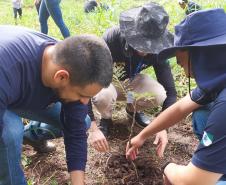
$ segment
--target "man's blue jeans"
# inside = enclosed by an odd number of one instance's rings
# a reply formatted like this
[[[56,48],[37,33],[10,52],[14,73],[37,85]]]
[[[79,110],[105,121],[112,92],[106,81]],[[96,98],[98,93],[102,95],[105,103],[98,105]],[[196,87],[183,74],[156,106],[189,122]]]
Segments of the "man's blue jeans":
[[[204,131],[210,111],[212,105],[211,103],[207,105],[200,108],[193,112],[192,116],[192,120],[193,130],[197,137],[198,137],[199,141],[201,141]],[[216,185],[226,185],[226,181],[218,181]]]
[[[62,136],[62,125],[60,121],[60,117],[61,105],[60,103],[56,103],[49,107],[44,110],[38,111],[9,110],[5,111],[3,118],[3,131],[2,136],[0,139],[0,185],[27,185],[20,163],[21,163],[21,159],[22,145],[24,134],[24,128],[23,123],[21,117],[37,121],[39,121],[34,123],[41,125],[39,122],[44,122],[49,124],[45,124],[39,128],[35,127],[33,122],[26,126],[25,133],[26,137],[37,140],[48,139],[56,138]],[[44,137],[41,137],[40,131],[36,137],[33,130],[28,128],[37,128],[35,129],[43,131]],[[86,120],[87,128],[90,124],[90,118],[87,117]]]
[[[68,29],[63,20],[62,13],[60,7],[60,1],[62,0],[42,0],[39,10],[39,20],[41,28],[41,32],[47,34],[48,32],[48,26],[47,21],[50,15],[52,17],[55,23],[59,28],[64,38],[69,37],[70,35],[70,33]]]

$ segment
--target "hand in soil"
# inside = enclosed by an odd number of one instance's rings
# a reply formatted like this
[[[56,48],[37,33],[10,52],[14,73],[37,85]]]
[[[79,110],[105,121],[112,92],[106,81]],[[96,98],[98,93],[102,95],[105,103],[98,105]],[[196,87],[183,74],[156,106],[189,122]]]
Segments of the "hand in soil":
[[[153,144],[157,145],[156,151],[158,156],[161,158],[162,158],[167,144],[168,142],[167,134],[166,130],[165,130],[158,132],[156,135],[156,137],[153,143]]]
[[[126,148],[126,158],[128,159],[135,160],[137,155],[138,155],[138,148],[142,146],[144,142],[144,141],[139,135],[138,133],[138,135],[131,139],[131,143],[128,142]]]
[[[109,146],[107,141],[103,133],[101,132],[99,128],[97,128],[94,130],[89,132],[89,139],[88,139],[90,143],[97,151],[102,152],[108,152],[109,150]]]

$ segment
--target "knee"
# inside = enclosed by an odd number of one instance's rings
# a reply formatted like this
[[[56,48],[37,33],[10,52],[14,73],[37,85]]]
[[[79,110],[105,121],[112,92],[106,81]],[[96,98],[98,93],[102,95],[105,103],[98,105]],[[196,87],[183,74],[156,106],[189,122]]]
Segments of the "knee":
[[[209,113],[208,112],[208,111],[200,109],[199,109],[195,111],[194,111],[192,115],[192,124],[194,133],[196,134],[199,140],[201,140],[207,121]]]
[[[131,84],[134,89],[135,92],[140,93],[150,93],[150,95],[154,100],[154,104],[158,105],[162,105],[166,98],[166,92],[163,86],[155,80],[148,76],[149,75],[142,74],[138,74],[140,75],[137,75],[133,83]]]
[[[192,122],[194,123],[198,123],[204,125],[207,121],[209,113],[205,110],[199,109],[197,110],[195,110],[192,114]]]
[[[96,107],[100,106],[104,106],[106,107],[110,106],[114,104],[117,98],[117,93],[113,85],[112,84],[107,88],[103,89],[92,99],[93,103]]]
[[[4,123],[3,129],[2,138],[5,144],[8,145],[14,143],[18,143],[18,142],[22,141],[24,130],[24,128],[23,124],[21,120],[22,119],[15,115],[14,114],[11,118],[11,119],[7,115],[3,116],[3,125]]]

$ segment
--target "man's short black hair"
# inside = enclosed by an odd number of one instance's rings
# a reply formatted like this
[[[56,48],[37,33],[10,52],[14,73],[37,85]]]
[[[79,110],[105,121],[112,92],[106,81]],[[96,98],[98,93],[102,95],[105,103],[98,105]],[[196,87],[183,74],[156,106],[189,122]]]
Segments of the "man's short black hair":
[[[65,40],[58,42],[55,46],[54,54],[53,55],[53,59],[56,64],[60,65],[70,72],[70,76],[71,84],[77,86],[85,86],[89,84],[96,83],[104,87],[108,87],[112,80],[113,67],[111,54],[109,49],[104,40],[96,36],[92,35],[81,35],[79,36],[73,36],[65,39]]]

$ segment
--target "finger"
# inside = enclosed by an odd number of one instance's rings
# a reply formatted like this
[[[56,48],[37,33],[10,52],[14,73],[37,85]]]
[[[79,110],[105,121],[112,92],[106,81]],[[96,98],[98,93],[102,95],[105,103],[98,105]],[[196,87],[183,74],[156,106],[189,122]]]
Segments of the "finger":
[[[128,151],[127,154],[127,158],[126,156],[127,160],[129,158],[132,160],[136,159],[138,153],[138,149],[136,147],[132,146]]]
[[[129,156],[132,160],[134,156],[134,151],[136,151],[136,149],[133,145],[131,148],[129,148],[126,154],[126,156],[127,160]]]
[[[156,149],[156,150],[158,157],[162,158],[163,156],[162,148],[161,144],[159,144]]]
[[[93,146],[95,150],[99,151],[99,148],[97,144],[96,143],[95,141],[92,145]]]
[[[125,154],[126,152],[126,155],[130,147],[129,144],[129,142],[127,142]]]
[[[167,142],[169,141],[164,141],[166,142],[161,142],[160,149],[161,154],[163,157],[165,149],[167,145]]]
[[[101,143],[101,147],[102,145],[103,152],[107,152],[108,150],[108,144],[106,140],[105,139],[100,141]]]
[[[153,144],[156,145],[159,143],[159,138],[160,137],[156,136],[154,141]]]
[[[105,146],[104,142],[100,141],[98,141],[97,144],[100,152],[105,152],[106,148],[105,150]]]
[[[135,152],[132,152],[131,155],[131,160],[135,160],[136,156]]]
[[[103,141],[106,147],[106,151],[109,151],[109,145],[107,140],[105,138]]]

